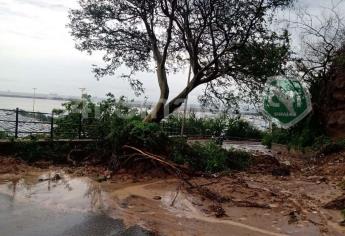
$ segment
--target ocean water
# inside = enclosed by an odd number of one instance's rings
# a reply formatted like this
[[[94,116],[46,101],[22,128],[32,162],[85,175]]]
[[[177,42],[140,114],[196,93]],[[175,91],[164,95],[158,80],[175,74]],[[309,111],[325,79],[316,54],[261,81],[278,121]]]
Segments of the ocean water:
[[[33,111],[33,99],[29,98],[4,97],[0,97],[0,109],[14,109],[18,108],[22,110],[29,111]],[[53,109],[57,109],[62,108],[62,103],[64,103],[64,101],[53,100],[45,99],[35,99],[35,112],[51,113]]]
[[[4,97],[0,97],[0,109],[14,109],[18,108],[22,110],[29,111],[33,111],[33,98],[26,98]],[[64,101],[53,100],[45,99],[35,99],[35,112],[51,113],[53,109],[57,109],[62,108],[62,104]],[[246,120],[254,126],[260,129],[265,130],[268,128],[269,124],[262,116],[242,115],[242,119]],[[207,112],[197,112],[197,117],[212,117],[217,115]]]

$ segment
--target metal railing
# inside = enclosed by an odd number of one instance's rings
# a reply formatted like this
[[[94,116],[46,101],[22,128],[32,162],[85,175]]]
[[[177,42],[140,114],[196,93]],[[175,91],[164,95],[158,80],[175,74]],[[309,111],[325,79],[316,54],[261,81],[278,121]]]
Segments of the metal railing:
[[[67,115],[58,115],[53,113],[30,112],[18,109],[11,110],[0,109],[0,139],[12,137],[16,139],[19,138],[24,138],[32,136],[42,139],[60,140],[63,139],[103,139],[108,134],[104,134],[107,130],[102,129],[102,124],[100,120],[96,118],[89,118],[85,117],[80,113],[70,113]],[[214,134],[214,130],[202,129],[199,127],[185,125],[183,135],[192,138],[209,138],[214,136],[218,136],[221,134]],[[163,131],[170,136],[177,136],[181,135],[181,124],[175,124],[164,121],[160,124]],[[227,136],[228,139],[245,139],[245,137],[237,137],[233,135],[231,136]]]
[[[17,108],[13,110],[5,109],[0,109],[0,135],[2,132],[2,136],[17,138],[23,138],[33,136],[41,138],[50,139],[95,139],[98,137],[93,137],[88,130],[95,127],[95,122],[90,122],[91,118],[83,118],[81,113],[73,114],[75,119],[63,119],[64,115],[55,115],[54,113],[30,112]]]

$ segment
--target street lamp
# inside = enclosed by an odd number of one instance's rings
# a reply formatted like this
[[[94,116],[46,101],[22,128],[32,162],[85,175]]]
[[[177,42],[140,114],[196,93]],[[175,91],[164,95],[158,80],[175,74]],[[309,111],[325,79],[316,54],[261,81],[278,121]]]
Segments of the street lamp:
[[[35,108],[36,98],[36,92],[37,88],[33,88],[33,112],[35,112]]]
[[[83,99],[83,95],[85,94],[86,88],[79,88],[79,89],[81,92],[81,99]]]

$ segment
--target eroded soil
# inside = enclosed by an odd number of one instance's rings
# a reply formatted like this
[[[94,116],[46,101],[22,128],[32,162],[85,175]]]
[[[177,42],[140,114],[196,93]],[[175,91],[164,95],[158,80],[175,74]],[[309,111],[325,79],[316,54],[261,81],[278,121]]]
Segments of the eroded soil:
[[[176,176],[158,174],[159,172],[134,175],[123,170],[111,174],[107,181],[100,180],[99,176],[110,174],[102,167],[88,166],[74,167],[52,166],[47,163],[37,163],[36,167],[27,165],[12,158],[4,157],[0,158],[0,194],[11,197],[14,201],[39,203],[41,207],[60,211],[87,212],[109,216],[114,219],[120,219],[126,227],[139,226],[155,234],[162,235],[311,235],[345,235],[345,227],[338,225],[342,218],[339,210],[331,210],[323,208],[326,203],[344,194],[342,183],[345,168],[342,153],[334,154],[321,160],[311,160],[307,155],[288,152],[280,148],[269,151],[252,150],[256,156],[253,167],[246,172],[226,173],[205,177],[199,176],[188,180],[194,185],[211,192],[220,197],[213,199],[201,194],[199,190],[192,188]],[[290,175],[276,176],[275,168],[279,168],[279,162],[290,169]],[[62,179],[51,179],[57,173]]]

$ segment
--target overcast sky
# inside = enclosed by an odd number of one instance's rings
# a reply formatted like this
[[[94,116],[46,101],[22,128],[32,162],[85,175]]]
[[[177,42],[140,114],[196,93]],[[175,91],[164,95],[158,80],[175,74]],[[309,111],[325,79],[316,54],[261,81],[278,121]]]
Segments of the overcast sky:
[[[116,96],[125,95],[134,99],[134,95],[126,81],[118,78],[105,78],[97,81],[91,72],[91,65],[101,63],[100,57],[96,55],[90,56],[75,49],[73,40],[69,34],[69,29],[65,26],[68,21],[68,9],[78,7],[77,0],[0,0],[0,90],[7,91],[31,92],[34,87],[41,93],[55,93],[63,95],[80,95],[79,87],[86,87],[88,93],[95,96],[102,97],[108,92],[113,92]],[[154,74],[143,73],[136,75],[143,80],[146,91],[145,95],[151,100],[155,100],[158,96],[158,87]],[[305,6],[314,12],[318,12],[322,6],[332,6],[332,0],[297,0],[298,4]],[[172,96],[178,92],[185,85],[187,77],[187,71],[169,77],[169,81],[174,81],[174,85],[171,89]],[[199,91],[197,90],[190,96],[194,104]],[[290,12],[283,15],[294,14]]]

